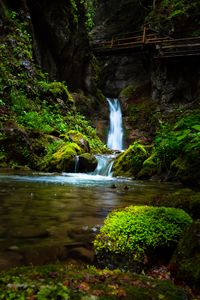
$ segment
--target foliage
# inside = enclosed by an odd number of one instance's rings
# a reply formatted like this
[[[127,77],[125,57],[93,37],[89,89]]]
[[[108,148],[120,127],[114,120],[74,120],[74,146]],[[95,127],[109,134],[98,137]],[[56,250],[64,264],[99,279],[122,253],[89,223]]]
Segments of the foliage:
[[[195,36],[200,34],[199,27],[200,5],[198,0],[191,1],[183,0],[163,0],[155,4],[156,5],[155,9],[151,11],[147,17],[146,22],[150,23],[152,27],[159,30],[163,30],[167,33],[180,32],[182,27],[184,31],[184,35],[187,35],[187,32],[191,37],[191,35]]]
[[[170,176],[178,179],[187,184],[198,184],[199,172],[200,140],[200,118],[199,109],[193,110],[186,110],[182,112],[174,110],[172,114],[164,118],[155,111],[147,114],[151,119],[145,124],[155,124],[153,120],[157,120],[156,126],[157,130],[153,132],[154,136],[150,145],[145,145],[141,146],[145,149],[146,153],[140,151],[136,151],[137,142],[135,142],[124,152],[118,156],[114,165],[114,175],[128,176],[133,175],[137,178],[146,179],[156,174],[166,179]],[[140,125],[138,118],[145,111],[140,107],[136,107],[132,119],[134,126],[135,127]],[[139,119],[146,120],[146,114],[145,117]]]
[[[107,269],[99,270],[92,266],[88,267],[81,265],[68,265],[56,264],[37,267],[29,267],[17,268],[7,271],[1,272],[0,285],[0,299],[3,300],[19,299],[17,300],[33,299],[44,300],[49,299],[62,300],[66,299],[87,300],[115,300],[119,299],[136,300],[158,300],[162,299],[169,300],[176,300],[189,299],[189,297],[185,291],[174,286],[173,283],[168,280],[157,280],[149,277],[131,273],[125,273],[118,270],[111,271]]]
[[[6,16],[6,26],[5,34],[1,36],[0,55],[0,108],[3,113],[0,117],[0,128],[4,133],[4,127],[9,126],[9,137],[4,137],[4,142],[9,141],[4,149],[0,148],[1,158],[1,165],[7,164],[10,166],[22,165],[25,163],[32,168],[36,168],[40,165],[44,166],[53,155],[53,151],[57,152],[57,147],[62,144],[65,137],[70,130],[79,131],[89,143],[91,152],[97,152],[106,151],[106,148],[97,136],[96,131],[86,119],[80,114],[76,112],[74,101],[65,82],[48,81],[47,74],[43,73],[40,68],[35,65],[33,58],[31,37],[29,33],[29,22],[19,17],[17,13],[7,11]],[[54,135],[59,141],[52,142],[52,138],[48,139],[43,136],[48,134]],[[19,136],[16,136],[14,141],[12,131],[15,134],[25,132]],[[12,156],[13,162],[9,162]],[[27,141],[24,145],[24,139]]]
[[[40,300],[44,300],[49,299],[53,300],[55,299],[66,300],[70,299],[69,292],[69,288],[60,283],[59,282],[56,286],[46,285],[47,286],[42,286],[38,293],[37,294],[37,299]]]
[[[199,128],[198,124],[200,123],[200,114],[193,112],[180,117],[175,124],[171,124],[167,123],[162,125],[155,138],[154,149],[153,151],[160,162],[162,168],[169,170],[172,162],[179,156],[183,157],[185,156],[191,160],[197,160],[199,156],[200,146],[200,135]]]
[[[120,255],[130,257],[134,260],[139,261],[143,261],[146,254],[148,257],[148,252],[162,247],[170,247],[177,243],[182,232],[185,227],[192,222],[191,217],[181,209],[145,206],[131,206],[124,209],[118,210],[113,212],[108,215],[100,232],[96,237],[94,244],[95,249],[99,255],[109,255],[109,253],[120,254]]]
[[[79,17],[79,12],[78,7],[80,4],[84,6],[86,19],[85,24],[88,31],[91,30],[94,24],[93,22],[93,18],[95,13],[93,4],[93,0],[79,0],[81,1],[75,0],[70,0],[70,2],[72,10],[74,20],[74,24],[77,26],[78,25]]]

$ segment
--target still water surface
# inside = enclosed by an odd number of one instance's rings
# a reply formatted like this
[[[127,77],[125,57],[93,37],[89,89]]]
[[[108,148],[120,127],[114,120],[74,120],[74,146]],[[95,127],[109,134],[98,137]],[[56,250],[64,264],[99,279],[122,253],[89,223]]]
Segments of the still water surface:
[[[16,265],[45,263],[57,260],[80,259],[90,260],[91,256],[91,243],[98,229],[109,212],[114,208],[130,205],[136,205],[147,204],[156,195],[175,191],[180,188],[177,184],[152,182],[136,181],[125,179],[118,179],[110,177],[98,176],[82,174],[67,174],[22,173],[15,173],[1,170],[0,175],[0,268],[5,268]]]

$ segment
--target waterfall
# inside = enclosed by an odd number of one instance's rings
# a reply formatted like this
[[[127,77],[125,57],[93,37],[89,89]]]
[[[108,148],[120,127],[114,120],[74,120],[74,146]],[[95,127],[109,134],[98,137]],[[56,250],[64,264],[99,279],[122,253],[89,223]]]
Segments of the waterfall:
[[[98,162],[98,164],[94,172],[92,173],[95,175],[99,175],[111,177],[112,175],[112,171],[111,173],[112,167],[114,162],[115,154],[111,154],[113,155],[95,155],[96,158]]]
[[[118,99],[107,99],[109,105],[110,113],[110,129],[109,131],[107,144],[108,148],[112,149],[113,150],[122,150],[123,148],[123,135],[122,118],[122,114],[120,104]],[[90,173],[90,175],[99,175],[103,176],[112,177],[112,168],[116,154],[103,154],[101,155],[95,155],[96,158],[98,162],[97,166],[94,172]],[[79,156],[75,156],[75,166],[74,171],[76,174],[79,170]]]
[[[79,156],[76,156],[75,159],[75,165],[74,172],[77,173],[79,168]]]
[[[123,150],[123,133],[122,118],[122,114],[119,100],[117,99],[111,99],[107,98],[108,104],[109,104],[110,114],[110,127],[109,131],[107,144],[108,148],[115,150]]]

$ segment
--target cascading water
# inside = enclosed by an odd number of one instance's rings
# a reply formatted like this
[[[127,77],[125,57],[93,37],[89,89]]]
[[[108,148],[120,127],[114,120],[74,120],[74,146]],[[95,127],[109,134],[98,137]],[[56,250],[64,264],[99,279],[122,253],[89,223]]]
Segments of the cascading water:
[[[109,131],[107,144],[108,148],[112,149],[113,150],[123,150],[123,132],[122,119],[122,115],[120,103],[118,99],[111,99],[107,98],[108,104],[109,104],[110,114],[110,129]]]
[[[112,175],[112,168],[114,161],[114,159],[115,155],[95,155],[96,159],[97,159],[98,163],[97,167],[93,173],[95,175],[99,175],[111,177]]]
[[[107,144],[108,148],[112,149],[113,150],[119,150],[117,151],[123,150],[123,133],[122,118],[122,114],[119,100],[117,99],[111,99],[107,99],[109,105],[110,113],[110,128],[108,136]],[[103,176],[112,177],[112,168],[116,154],[112,154],[110,155],[96,155],[96,158],[98,162],[98,164],[94,172],[91,173],[91,175],[98,175]],[[77,173],[79,168],[79,158],[78,155],[75,159],[75,168],[74,172]]]

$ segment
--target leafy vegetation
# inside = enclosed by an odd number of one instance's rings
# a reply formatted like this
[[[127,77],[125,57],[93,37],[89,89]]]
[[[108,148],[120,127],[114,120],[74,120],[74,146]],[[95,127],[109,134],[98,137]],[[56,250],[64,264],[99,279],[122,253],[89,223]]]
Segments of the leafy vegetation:
[[[111,271],[106,269],[104,270],[99,270],[92,266],[88,267],[83,266],[79,266],[55,264],[39,267],[35,267],[17,268],[10,271],[4,272],[1,273],[0,287],[1,292],[0,297],[1,300],[21,299],[20,300],[30,299],[45,300],[50,299],[65,300],[70,299],[79,300],[113,300],[117,299],[154,300],[164,299],[168,300],[175,299],[173,300],[190,299],[185,290],[175,287],[169,280],[158,280],[145,276],[128,273],[124,273],[118,270]]]
[[[143,141],[134,141],[132,145],[122,154],[119,155],[116,160],[114,166],[115,175],[129,175],[136,176],[136,178],[149,178],[154,175],[162,176],[166,179],[171,176],[187,184],[198,184],[199,172],[198,167],[200,151],[200,133],[199,129],[200,119],[199,109],[193,110],[194,111],[186,110],[182,113],[174,111],[172,115],[164,118],[160,115],[157,124],[148,123],[148,126],[152,126],[157,129],[152,138],[151,145]],[[156,111],[154,115],[152,111],[151,115],[153,119],[156,119],[157,113]],[[139,144],[141,149],[144,151],[135,151]],[[138,122],[135,119],[135,124]],[[145,145],[141,145],[142,142]]]
[[[156,250],[162,251],[161,249],[173,248],[178,241],[183,231],[192,221],[191,217],[181,209],[145,206],[131,206],[124,209],[114,211],[109,214],[104,223],[104,224],[94,242],[94,246],[98,256],[103,257],[114,254],[129,258],[133,261],[145,263],[146,262],[150,263],[149,259],[151,259],[152,251],[153,251],[155,255]]]
[[[1,133],[0,162],[1,166],[18,167],[25,165],[35,169],[46,166],[46,163],[51,159],[54,152],[58,151],[61,144],[63,145],[64,141],[70,144],[70,141],[66,137],[69,131],[74,130],[81,133],[83,138],[90,146],[86,149],[82,149],[81,153],[85,151],[97,152],[106,151],[106,148],[97,136],[96,131],[85,118],[81,114],[77,113],[73,98],[69,91],[65,82],[49,81],[48,76],[42,72],[40,68],[36,66],[33,58],[31,37],[29,33],[29,23],[19,18],[17,13],[7,11],[5,18],[5,35],[1,36],[0,67],[0,127]]]
[[[196,0],[189,2],[186,0],[163,0],[156,3],[155,9],[151,10],[148,16],[146,21],[150,23],[153,27],[158,29],[166,30],[166,32],[171,34],[179,32],[179,35],[181,30],[184,31],[184,35],[188,35],[187,34],[195,36],[199,35],[200,33],[199,27],[200,5],[198,0]]]

